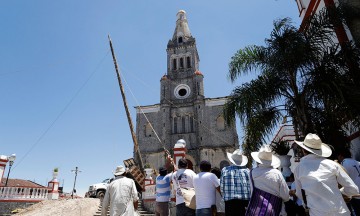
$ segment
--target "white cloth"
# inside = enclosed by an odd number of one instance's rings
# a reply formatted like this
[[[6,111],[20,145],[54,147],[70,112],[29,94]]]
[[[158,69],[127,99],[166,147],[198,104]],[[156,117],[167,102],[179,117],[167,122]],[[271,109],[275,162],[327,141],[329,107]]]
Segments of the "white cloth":
[[[172,178],[173,185],[175,185],[174,190],[175,188],[176,196],[176,205],[183,203],[184,203],[184,198],[182,197],[180,189],[179,190],[178,185],[179,183],[182,188],[194,188],[193,181],[193,179],[196,175],[197,174],[193,171],[189,169],[179,169],[179,170],[173,173]]]
[[[347,158],[342,161],[342,165],[345,169],[350,177],[352,179],[359,189],[360,191],[360,162],[350,158]],[[358,199],[360,199],[360,197],[355,198]]]
[[[281,198],[284,202],[288,201],[290,197],[289,194],[289,189],[285,181],[285,180],[280,171],[271,167],[260,164],[258,166],[252,170],[252,175],[255,186],[257,188],[264,191],[272,194]],[[251,186],[250,185],[251,190],[251,194],[253,190],[253,186],[251,181],[250,180]]]
[[[225,213],[225,203],[219,191],[216,190],[216,204],[217,212],[224,213]],[[220,184],[220,179],[218,179],[218,183]]]
[[[358,188],[351,179],[341,167],[339,164],[333,161],[313,154],[309,154],[301,158],[299,165],[296,168],[294,173],[295,177],[296,195],[303,200],[301,189],[305,190],[307,205],[310,209],[310,215],[314,216],[333,215],[350,215],[349,211],[341,194],[342,193],[348,196],[358,194]],[[338,184],[343,185],[342,189],[338,190]]]
[[[216,188],[220,186],[219,181],[215,174],[208,172],[201,172],[195,176],[193,180],[195,190],[196,198],[196,209],[211,208],[212,205],[215,205],[216,201]]]
[[[124,176],[119,176],[113,181],[108,185],[102,204],[102,208],[101,213],[102,216],[106,216],[108,207],[110,204],[110,216],[122,216],[135,215],[135,211],[134,207],[133,202],[138,200],[137,190],[136,189],[135,182],[131,179]]]

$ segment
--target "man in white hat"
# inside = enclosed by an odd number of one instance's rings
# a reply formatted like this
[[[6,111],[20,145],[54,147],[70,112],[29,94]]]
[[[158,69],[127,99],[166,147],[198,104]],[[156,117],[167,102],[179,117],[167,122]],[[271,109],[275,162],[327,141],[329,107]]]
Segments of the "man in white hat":
[[[223,168],[221,172],[220,185],[221,192],[223,196],[225,203],[225,216],[240,215],[245,215],[246,210],[244,209],[247,207],[250,197],[250,193],[249,170],[245,166],[248,162],[248,158],[241,153],[240,149],[236,149],[233,153],[227,153],[227,156],[232,165]]]
[[[288,201],[290,197],[289,194],[289,189],[287,184],[281,172],[277,169],[280,165],[280,159],[272,153],[272,151],[269,145],[263,145],[258,152],[252,152],[251,155],[253,159],[257,162],[258,166],[252,170],[250,175],[252,179],[251,181],[251,186],[252,196],[254,196],[254,187],[264,192],[262,193],[267,193],[269,195],[263,196],[269,198],[261,200],[264,202],[269,202],[270,204],[259,205],[266,208],[265,212],[272,212],[271,216],[272,215],[279,215],[280,211],[283,214],[285,210],[283,203]],[[260,206],[254,203],[250,203],[248,208],[248,212],[257,211],[251,208],[256,208]],[[259,199],[254,202],[258,203]],[[254,198],[249,202],[253,202]]]
[[[350,197],[359,193],[358,188],[340,165],[334,161],[326,159],[328,157],[332,154],[332,150],[327,144],[323,143],[317,135],[308,133],[303,142],[295,141],[302,149],[304,154],[294,172],[296,189],[296,196],[302,199],[307,207],[309,208],[310,215],[320,216],[351,215],[342,196],[342,194]],[[338,184],[339,184],[344,188],[338,189]]]
[[[135,215],[135,212],[138,206],[138,197],[136,188],[135,183],[132,179],[125,177],[126,171],[124,166],[121,165],[116,167],[116,170],[112,173],[115,175],[115,179],[108,185],[102,204],[101,216],[106,216],[109,205],[110,207],[110,216],[122,216]]]

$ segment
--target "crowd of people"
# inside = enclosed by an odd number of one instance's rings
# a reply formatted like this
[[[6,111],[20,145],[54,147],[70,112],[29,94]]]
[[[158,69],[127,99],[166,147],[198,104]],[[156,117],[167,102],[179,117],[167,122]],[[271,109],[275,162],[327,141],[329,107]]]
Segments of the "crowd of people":
[[[165,168],[160,168],[156,181],[156,200],[155,215],[160,216],[168,216],[171,188],[174,188],[176,196],[176,216],[207,216],[224,215],[228,216],[243,215],[249,216],[308,215],[315,216],[356,215],[360,216],[360,197],[359,193],[360,181],[360,163],[351,158],[350,152],[346,150],[338,152],[338,161],[327,159],[332,153],[332,149],[315,134],[308,134],[303,141],[295,141],[302,151],[303,155],[293,174],[288,178],[292,183],[288,184],[281,172],[277,169],[280,165],[280,160],[272,151],[269,145],[264,145],[259,151],[250,153],[257,166],[250,170],[246,167],[249,159],[238,149],[231,153],[227,153],[227,157],[232,164],[221,169],[213,168],[208,161],[201,161],[199,167],[201,172],[197,173],[188,168],[187,160],[183,158],[178,161],[177,169],[169,174]],[[109,186],[103,201],[102,216],[106,215],[106,210],[110,205],[110,215],[136,215],[137,202],[138,198],[134,182],[124,176],[125,168],[119,165],[114,173],[116,178]],[[196,207],[191,206],[188,202],[184,189],[195,191]]]

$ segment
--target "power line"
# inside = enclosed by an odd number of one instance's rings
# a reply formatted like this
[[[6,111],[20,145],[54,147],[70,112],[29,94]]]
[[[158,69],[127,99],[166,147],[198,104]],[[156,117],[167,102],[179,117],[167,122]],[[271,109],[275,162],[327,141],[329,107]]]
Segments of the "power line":
[[[35,142],[25,154],[25,155],[21,157],[20,161],[18,162],[14,168],[15,169],[18,165],[22,164],[21,163],[31,152],[40,142],[55,124],[60,118],[63,114],[77,97],[82,90],[93,76],[105,59],[110,52],[110,50],[107,51],[107,52],[97,65],[90,75],[87,78],[77,91],[75,93],[69,101],[56,117],[50,124],[46,129]]]

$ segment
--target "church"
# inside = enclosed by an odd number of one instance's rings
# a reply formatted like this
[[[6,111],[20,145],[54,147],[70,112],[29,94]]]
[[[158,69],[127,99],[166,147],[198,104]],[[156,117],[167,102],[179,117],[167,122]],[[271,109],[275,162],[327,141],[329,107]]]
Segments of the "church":
[[[173,35],[167,45],[167,73],[160,80],[160,103],[136,107],[136,134],[138,141],[140,152],[142,156],[143,164],[147,164],[156,169],[165,165],[166,159],[165,148],[173,154],[173,148],[176,142],[181,139],[185,140],[187,149],[186,158],[190,168],[195,171],[199,171],[199,165],[202,160],[207,160],[215,167],[221,168],[230,164],[226,156],[226,152],[232,152],[239,147],[238,138],[235,125],[228,125],[225,121],[223,115],[223,107],[228,97],[208,98],[205,97],[204,88],[204,74],[198,70],[200,61],[195,38],[191,35],[185,11],[181,10],[177,13],[176,27]]]

